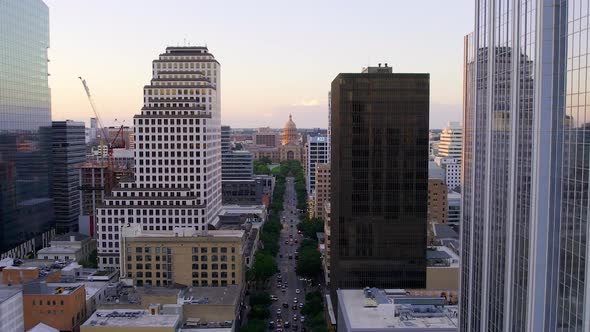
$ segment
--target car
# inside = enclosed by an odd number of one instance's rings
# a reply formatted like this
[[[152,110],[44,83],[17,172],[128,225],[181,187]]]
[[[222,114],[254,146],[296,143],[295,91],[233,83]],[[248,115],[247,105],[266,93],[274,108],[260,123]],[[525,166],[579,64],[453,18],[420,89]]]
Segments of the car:
[[[271,297],[271,301],[277,301],[278,299],[278,297],[274,295],[269,296]]]
[[[276,311],[277,315],[281,315],[281,310],[279,307]]]
[[[286,289],[288,285],[287,283],[286,283],[282,285],[282,289]]]
[[[287,302],[283,302],[282,306],[285,308],[288,308],[289,306]]]
[[[290,227],[293,228],[293,224],[291,224]]]
[[[300,316],[300,321],[303,323],[305,321],[305,317],[304,316]]]
[[[304,304],[305,303],[301,302],[299,304],[299,308],[303,308]]]
[[[296,298],[294,298],[293,301],[294,304],[297,304],[298,303],[298,299]]]
[[[289,254],[288,259],[292,259],[293,257],[294,256],[290,255]]]
[[[296,239],[295,238],[294,243],[298,243],[298,239]]]
[[[283,325],[284,328],[286,329],[290,327],[290,325],[289,321],[285,321]]]
[[[275,322],[271,320],[270,320],[268,325],[269,329],[273,329],[275,326]]]
[[[297,331],[298,329],[298,325],[294,324],[292,327],[293,332],[294,331]]]
[[[297,321],[298,317],[297,318],[297,314],[294,314],[293,317],[293,321]]]
[[[279,257],[282,258],[284,256],[281,254],[279,254]]]
[[[284,294],[286,292],[286,288],[282,288],[281,292],[282,291]]]
[[[290,239],[294,237],[293,236],[291,233],[289,236]]]
[[[283,332],[283,331],[282,327],[277,327],[276,332]]]
[[[301,293],[300,289],[296,289],[295,293],[296,291],[296,294],[300,294]]]
[[[297,233],[299,234],[302,234],[302,231],[300,230],[299,229]]]
[[[289,244],[289,241],[287,240],[285,240],[285,244]]]

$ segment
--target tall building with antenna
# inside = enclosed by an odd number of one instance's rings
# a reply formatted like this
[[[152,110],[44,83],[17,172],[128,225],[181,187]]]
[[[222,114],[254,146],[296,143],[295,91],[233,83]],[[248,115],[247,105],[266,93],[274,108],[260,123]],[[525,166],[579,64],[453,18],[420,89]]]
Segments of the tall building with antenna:
[[[221,148],[220,99],[220,65],[206,47],[170,47],[154,61],[152,67],[153,77],[149,85],[144,86],[144,105],[140,114],[134,116],[135,138],[135,177],[120,184],[97,210],[97,224],[99,267],[107,269],[119,268],[120,254],[126,254],[119,247],[120,226],[131,224],[140,224],[143,230],[171,230],[176,227],[189,228],[205,232],[217,226],[221,207]]]

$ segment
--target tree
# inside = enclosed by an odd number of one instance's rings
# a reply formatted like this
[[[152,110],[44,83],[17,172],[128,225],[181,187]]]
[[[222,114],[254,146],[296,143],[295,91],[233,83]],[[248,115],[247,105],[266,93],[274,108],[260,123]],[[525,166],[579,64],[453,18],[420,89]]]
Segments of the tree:
[[[255,261],[252,268],[254,275],[254,279],[258,282],[265,281],[273,275],[278,272],[278,268],[273,258],[270,254],[263,251],[259,251],[255,256]]]
[[[319,218],[313,218],[310,220],[305,217],[297,226],[298,230],[301,230],[303,235],[307,238],[313,239],[317,239],[316,233],[324,231],[324,223],[323,219]]]
[[[98,262],[97,251],[95,248],[89,255],[87,259],[80,260],[79,263],[81,265],[85,268],[98,268]]]
[[[314,278],[318,277],[321,272],[322,268],[321,256],[318,250],[316,241],[315,245],[311,245],[303,243],[299,251],[299,257],[297,261],[296,270],[297,274],[307,278]],[[307,241],[314,243],[312,240],[304,240],[304,242]]]
[[[271,299],[270,294],[267,292],[257,292],[259,293],[252,294],[249,299],[249,304],[252,306],[259,306],[266,307],[270,306],[272,302]]]
[[[249,320],[247,324],[240,328],[240,332],[257,332],[266,331],[266,323],[264,320],[254,319],[253,320]]]
[[[252,306],[248,314],[248,318],[256,320],[257,319],[263,320],[269,318],[271,314],[269,310],[265,307],[261,306]]]

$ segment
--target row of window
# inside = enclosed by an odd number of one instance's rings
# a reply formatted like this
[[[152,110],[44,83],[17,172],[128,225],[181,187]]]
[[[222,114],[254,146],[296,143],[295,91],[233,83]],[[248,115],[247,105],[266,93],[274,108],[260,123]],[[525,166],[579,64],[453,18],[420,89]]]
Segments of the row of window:
[[[167,216],[183,216],[187,215],[189,216],[193,215],[193,209],[173,209],[169,210],[163,209],[110,209],[105,209],[106,213],[99,213],[99,215],[107,216],[116,215],[114,216],[120,215],[122,216],[126,214],[128,215],[147,216],[160,216],[158,215]],[[199,215],[199,210],[195,210],[194,216]]]
[[[188,63],[181,62],[154,62],[154,68],[159,69],[196,69],[201,68],[203,69],[208,68],[212,68],[217,69],[217,63],[213,62],[186,62]],[[196,57],[199,59],[192,57],[189,59],[185,59],[177,57],[161,57],[161,60],[212,60],[214,57]]]
[[[144,91],[144,96],[161,95],[213,95],[212,89],[148,89]],[[209,97],[209,102],[212,102],[212,97]]]

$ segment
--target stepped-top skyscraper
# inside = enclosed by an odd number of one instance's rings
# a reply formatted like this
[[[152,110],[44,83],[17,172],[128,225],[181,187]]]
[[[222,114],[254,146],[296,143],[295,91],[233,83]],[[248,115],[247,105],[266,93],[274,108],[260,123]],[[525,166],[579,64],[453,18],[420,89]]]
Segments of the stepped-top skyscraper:
[[[551,1],[476,1],[475,32],[466,38],[465,67],[463,190],[461,297],[461,331],[519,331],[538,332],[561,331],[590,331],[590,230],[589,213],[590,146],[589,85],[590,73],[587,69],[589,34],[588,1]]]
[[[429,78],[429,74],[392,73],[392,67],[368,67],[363,73],[341,73],[332,81],[331,90],[331,226],[331,244],[330,281],[333,300],[337,289],[373,287],[384,288],[424,288],[426,284],[426,241],[428,177]]]
[[[119,226],[126,224],[141,224],[144,230],[172,230],[175,226],[205,231],[218,225],[221,206],[221,135],[220,112],[220,64],[206,47],[168,47],[152,65],[153,77],[149,85],[144,86],[144,105],[140,114],[134,117],[135,133],[135,178],[131,181],[121,183],[105,201],[105,205],[99,208],[97,222],[99,265],[104,268],[117,268],[119,263]]]
[[[51,103],[48,79],[49,9],[42,0],[2,0],[0,4],[0,253],[13,257],[22,257],[43,244],[47,245],[50,232],[54,225],[53,202],[51,198],[50,172],[51,142]]]

